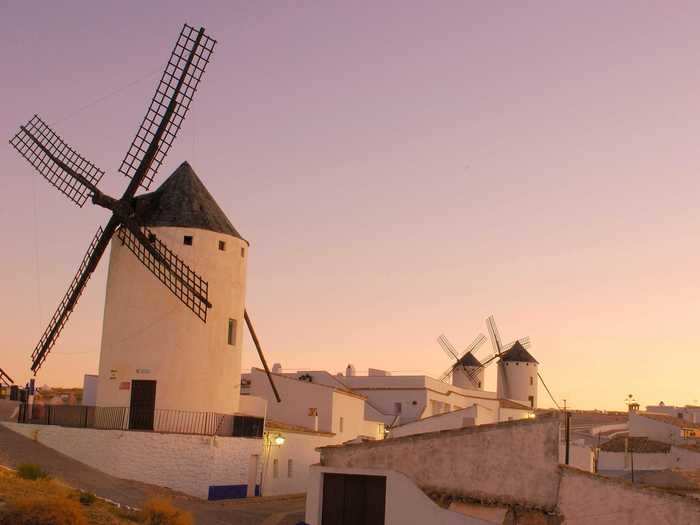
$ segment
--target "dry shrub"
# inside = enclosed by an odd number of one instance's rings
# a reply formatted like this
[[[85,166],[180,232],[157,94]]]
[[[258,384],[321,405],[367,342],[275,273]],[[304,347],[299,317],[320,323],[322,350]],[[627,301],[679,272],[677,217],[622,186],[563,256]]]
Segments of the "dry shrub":
[[[46,479],[48,476],[41,468],[39,465],[33,464],[20,464],[17,468],[17,475],[23,479],[32,480]]]
[[[151,498],[145,504],[142,512],[144,525],[193,525],[193,519],[190,513],[176,508],[170,500],[162,498]]]
[[[79,504],[75,501],[64,498],[50,497],[44,497],[40,499],[36,497],[25,497],[9,503],[0,513],[0,525],[87,525],[87,521]]]

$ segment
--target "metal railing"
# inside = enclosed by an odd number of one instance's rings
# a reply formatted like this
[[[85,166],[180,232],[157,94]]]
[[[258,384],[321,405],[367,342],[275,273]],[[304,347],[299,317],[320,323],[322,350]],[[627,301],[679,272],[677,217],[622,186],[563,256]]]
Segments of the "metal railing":
[[[149,431],[161,433],[215,436],[262,437],[264,419],[250,416],[229,415],[212,412],[201,412],[165,409],[131,411],[126,407],[102,407],[88,406],[28,404],[22,403],[18,415],[17,423],[49,425],[78,428],[87,428],[107,430],[120,430]]]

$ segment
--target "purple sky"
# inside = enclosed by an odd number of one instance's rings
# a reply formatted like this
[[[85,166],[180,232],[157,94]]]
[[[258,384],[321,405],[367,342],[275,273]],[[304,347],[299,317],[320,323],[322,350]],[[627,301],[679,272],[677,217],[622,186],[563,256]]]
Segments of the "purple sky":
[[[450,364],[434,341],[442,331],[461,349],[486,327],[482,320],[494,313],[504,339],[530,335],[544,377],[557,397],[579,407],[621,408],[628,392],[643,402],[691,403],[697,400],[698,338],[698,145],[700,138],[700,5],[696,2],[542,2],[338,3],[76,2],[0,2],[1,120],[6,139],[37,112],[73,146],[107,172],[100,186],[109,193],[120,193],[127,182],[116,170],[144,113],[182,22],[203,26],[220,42],[185,125],[157,179],[160,183],[183,160],[188,159],[237,228],[250,242],[248,306],[270,360],[289,368],[345,369],[345,365],[438,373]],[[108,216],[90,204],[79,210],[41,178],[7,144],[0,148],[2,223],[0,366],[21,382],[28,378],[29,355],[65,290],[95,230]],[[96,372],[107,266],[104,260],[39,377],[39,383],[79,385],[85,372]],[[258,364],[251,345],[244,351],[244,367]],[[495,368],[487,371],[487,386],[494,387]]]

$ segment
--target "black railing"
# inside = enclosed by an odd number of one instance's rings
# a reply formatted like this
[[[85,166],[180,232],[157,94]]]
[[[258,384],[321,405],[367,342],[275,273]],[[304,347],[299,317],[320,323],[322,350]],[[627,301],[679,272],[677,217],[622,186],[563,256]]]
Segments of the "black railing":
[[[164,409],[156,409],[147,413],[143,411],[130,413],[127,407],[101,407],[87,406],[28,404],[24,403],[19,406],[18,423],[64,426],[62,427],[87,428],[110,430],[128,430],[151,431],[162,433],[202,435],[208,436],[263,437],[264,419],[250,416],[228,415],[211,412],[200,412]]]

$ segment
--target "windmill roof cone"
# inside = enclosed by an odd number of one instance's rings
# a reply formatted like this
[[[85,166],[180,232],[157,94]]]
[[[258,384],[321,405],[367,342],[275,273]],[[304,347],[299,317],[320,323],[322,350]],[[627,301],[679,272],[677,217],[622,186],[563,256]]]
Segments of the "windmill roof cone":
[[[458,362],[459,365],[471,367],[480,367],[481,365],[480,361],[472,354],[474,353],[469,352],[460,358]]]
[[[510,349],[505,353],[501,359],[501,361],[518,362],[527,362],[534,363],[538,364],[538,362],[524,347],[520,342],[521,341],[516,341]]]
[[[227,234],[242,239],[238,232],[199,178],[189,163],[185,161],[168,177],[158,189],[153,192],[138,196],[135,200],[135,207],[137,215],[141,218],[142,224],[153,227],[166,226],[196,228]]]

